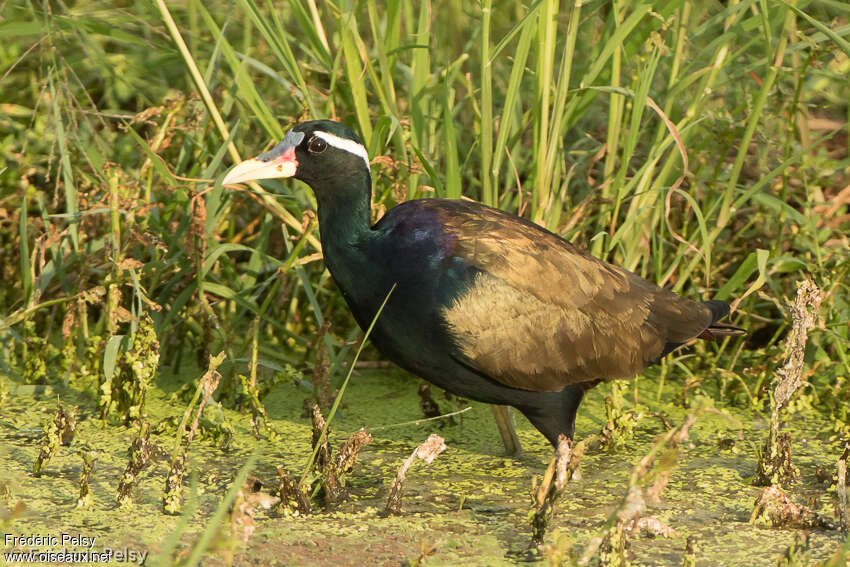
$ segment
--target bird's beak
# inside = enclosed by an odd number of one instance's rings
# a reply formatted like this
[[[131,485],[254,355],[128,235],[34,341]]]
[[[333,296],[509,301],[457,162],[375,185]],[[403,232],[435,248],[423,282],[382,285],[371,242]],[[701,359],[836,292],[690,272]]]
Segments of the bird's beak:
[[[295,153],[296,148],[304,138],[304,133],[291,131],[286,134],[283,141],[271,150],[256,157],[242,162],[231,169],[223,179],[222,184],[234,184],[263,179],[291,177],[296,174],[298,165]]]

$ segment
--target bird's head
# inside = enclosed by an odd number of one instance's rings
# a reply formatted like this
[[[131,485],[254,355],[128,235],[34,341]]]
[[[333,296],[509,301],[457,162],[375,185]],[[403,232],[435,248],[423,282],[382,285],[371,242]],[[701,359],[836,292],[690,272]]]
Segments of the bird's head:
[[[362,172],[369,173],[369,159],[364,145],[353,131],[339,123],[327,120],[319,120],[300,123],[287,132],[283,140],[271,150],[251,159],[246,160],[232,168],[223,179],[223,184],[233,184],[263,179],[293,177],[301,180],[313,186],[331,178]]]

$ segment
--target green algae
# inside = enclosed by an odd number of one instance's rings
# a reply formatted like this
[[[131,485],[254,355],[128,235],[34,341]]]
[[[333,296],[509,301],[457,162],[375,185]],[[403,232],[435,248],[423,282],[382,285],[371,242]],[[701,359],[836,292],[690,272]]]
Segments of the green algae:
[[[363,448],[347,486],[351,497],[330,512],[317,505],[309,516],[285,517],[260,509],[254,517],[255,530],[246,547],[236,553],[235,564],[250,561],[273,565],[342,565],[424,563],[431,565],[511,565],[528,559],[523,553],[529,545],[532,477],[542,475],[553,453],[549,444],[519,415],[518,434],[526,451],[520,459],[501,456],[501,441],[487,405],[438,398],[445,411],[471,406],[459,419],[408,424],[419,416],[418,381],[399,371],[361,371],[354,375],[331,428],[330,443],[337,445],[363,426],[372,429],[373,443]],[[96,418],[96,402],[84,392],[62,391],[63,402],[81,407],[74,445],[59,448],[39,479],[29,474],[37,453],[38,428],[55,414],[54,389],[13,391],[7,403],[0,452],[7,465],[0,474],[0,483],[9,487],[3,506],[25,505],[24,515],[11,520],[6,530],[18,533],[58,533],[72,531],[97,537],[104,546],[144,549],[155,555],[184,519],[161,513],[162,488],[173,443],[173,431],[151,432],[151,463],[138,474],[132,515],[115,506],[116,490],[127,463],[127,452],[139,429],[105,424]],[[695,565],[772,565],[795,539],[797,530],[753,526],[747,523],[759,489],[751,485],[756,471],[756,450],[767,431],[768,421],[747,410],[727,408],[702,414],[694,426],[657,506],[649,512],[677,531],[679,538],[630,537],[630,556],[632,565],[681,564],[687,537],[698,543]],[[205,529],[237,472],[255,449],[259,456],[252,472],[270,493],[278,487],[278,465],[299,477],[310,456],[311,425],[302,405],[309,392],[281,382],[262,400],[279,438],[254,438],[250,412],[238,413],[212,401],[205,411],[206,419],[231,423],[233,432],[229,450],[222,450],[212,438],[194,441],[186,470],[197,478],[196,510],[179,531],[179,549],[188,549]],[[570,481],[558,503],[546,542],[554,555],[559,541],[579,550],[594,538],[625,494],[633,467],[666,428],[660,420],[643,419],[636,425],[631,440],[618,450],[588,451],[580,464],[581,477]],[[816,512],[830,516],[838,495],[817,479],[817,467],[833,468],[843,447],[830,436],[826,422],[796,414],[787,424],[795,439],[795,461],[802,474],[790,491],[796,501],[813,503]],[[444,436],[449,449],[428,467],[416,467],[407,478],[403,516],[386,518],[379,514],[399,465],[431,432]],[[578,418],[577,437],[600,433],[607,385],[589,393]],[[145,406],[151,423],[182,415],[186,405],[163,393],[166,388],[151,388]],[[828,559],[844,540],[838,532],[815,531],[810,534],[811,561]],[[83,463],[80,453],[96,455],[96,466],[89,473],[88,506],[77,508]],[[672,422],[680,422],[689,410],[663,401],[646,409],[664,414]],[[640,401],[654,398],[655,384],[641,380]],[[226,564],[212,550],[205,564]],[[721,448],[731,439],[735,450]],[[176,379],[161,374],[160,382]],[[671,391],[661,399],[674,399]]]

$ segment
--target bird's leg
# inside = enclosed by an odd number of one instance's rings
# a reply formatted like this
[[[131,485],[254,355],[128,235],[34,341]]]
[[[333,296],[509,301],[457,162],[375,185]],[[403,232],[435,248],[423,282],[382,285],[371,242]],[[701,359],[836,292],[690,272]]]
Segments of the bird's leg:
[[[566,407],[565,410],[568,416],[569,422],[567,436],[573,440],[575,429],[575,421],[578,409],[581,402],[586,391],[596,385],[596,381],[591,386],[577,385],[568,386],[563,392]],[[557,438],[554,444],[557,449]]]
[[[505,448],[506,455],[511,456],[519,456],[522,452],[522,447],[515,430],[513,420],[508,406],[498,405],[490,405],[500,434]]]

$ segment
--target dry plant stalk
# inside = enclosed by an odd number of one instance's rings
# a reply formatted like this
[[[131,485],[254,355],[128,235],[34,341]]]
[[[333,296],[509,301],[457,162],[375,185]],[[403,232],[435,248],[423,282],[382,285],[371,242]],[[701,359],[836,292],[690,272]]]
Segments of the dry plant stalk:
[[[166,514],[179,514],[182,504],[182,487],[189,446],[198,428],[200,417],[205,406],[219,385],[221,376],[217,371],[218,366],[223,362],[226,357],[225,351],[216,356],[210,356],[208,369],[202,377],[177,429],[175,446],[172,453],[170,469],[166,479],[165,488],[163,496],[163,508]],[[187,432],[186,426],[199,399],[203,393],[191,426]]]
[[[846,489],[847,479],[847,461],[850,454],[850,443],[845,444],[845,449],[842,456],[837,463],[837,486],[838,504],[840,527],[843,533],[847,534],[848,528],[847,505],[847,493]]]
[[[678,537],[678,533],[672,528],[656,517],[650,516],[642,516],[634,523],[634,528],[649,535],[654,537],[659,536],[666,538],[674,538]]]
[[[792,330],[786,342],[786,357],[785,364],[777,372],[777,382],[774,392],[777,413],[790,401],[795,391],[804,383],[802,378],[804,363],[804,358],[808,335],[808,331],[815,326],[823,297],[821,290],[810,280],[806,279],[798,285],[796,298],[791,308],[792,322]]]
[[[321,476],[321,485],[325,500],[327,504],[333,504],[342,500],[344,491],[331,460],[331,451],[328,438],[330,430],[327,426],[319,406],[316,402],[311,400],[312,438],[312,446],[314,450],[318,446],[315,465]]]
[[[316,467],[321,476],[321,489],[326,506],[332,506],[340,503],[347,499],[348,495],[345,485],[345,477],[354,467],[360,448],[372,442],[372,436],[362,429],[351,435],[347,441],[340,445],[335,458],[333,457],[328,440],[329,429],[319,406],[315,401],[311,401],[312,433],[312,447],[319,447],[316,460]]]
[[[764,445],[761,450],[757,471],[753,483],[756,486],[787,485],[793,482],[799,476],[799,471],[793,463],[790,432],[778,432],[778,419],[772,420],[771,429]]]
[[[111,415],[117,416],[126,425],[139,422],[144,418],[146,394],[151,385],[159,364],[160,346],[154,327],[153,320],[148,312],[143,312],[138,320],[138,326],[134,333],[130,335],[116,353],[113,371],[102,376],[103,381],[100,385],[98,405],[101,419],[107,420]],[[133,320],[132,314],[120,305],[121,292],[117,284],[109,287],[107,298],[107,305],[113,305],[111,315],[115,319],[113,324]],[[123,265],[127,265],[127,270],[141,267],[136,260],[124,259],[115,268],[121,270]],[[112,335],[118,331],[113,328]]]
[[[792,461],[791,441],[790,432],[779,432],[780,413],[803,383],[804,359],[809,330],[815,326],[823,296],[822,291],[809,279],[798,284],[795,300],[791,308],[792,328],[786,340],[785,361],[783,367],[777,370],[773,395],[770,432],[760,453],[757,472],[753,484],[757,486],[768,486],[776,484],[789,484],[798,476],[798,472]]]
[[[151,453],[151,446],[149,441],[150,429],[150,425],[148,421],[143,421],[140,426],[139,434],[133,442],[129,450],[129,460],[119,484],[117,492],[117,501],[121,506],[133,503],[133,493],[138,483],[138,476],[142,469],[146,466],[149,461]]]
[[[183,477],[185,473],[185,464],[187,456],[185,452],[179,454],[172,459],[169,473],[166,478],[165,489],[163,495],[163,509],[166,514],[173,515],[179,514],[182,507],[183,497],[182,487]]]
[[[333,402],[333,397],[330,391],[330,360],[325,338],[330,328],[330,321],[326,321],[317,334],[314,342],[313,347],[317,354],[312,374],[312,382],[319,406],[326,410],[330,408]]]
[[[199,427],[199,420],[206,405],[220,384],[221,374],[216,370],[226,356],[223,352],[216,357],[210,357],[210,363],[207,371],[202,377],[200,381],[199,386],[203,394],[202,399],[195,414],[192,424],[187,436],[187,445],[191,442]]]
[[[60,433],[61,439],[61,445],[67,447],[71,446],[76,433],[78,407],[74,405],[71,409],[65,412],[65,416],[64,425]]]
[[[797,533],[794,540],[782,554],[776,563],[777,567],[796,567],[808,565],[810,564],[809,550],[810,546],[809,541],[809,533]]]
[[[255,384],[252,385],[252,381],[243,374],[239,374],[239,378],[251,409],[252,415],[250,422],[253,435],[257,439],[261,439],[260,428],[261,424],[265,427],[267,434],[270,439],[277,439],[279,435],[270,422],[265,408],[260,399],[259,392]]]
[[[403,493],[403,486],[407,472],[417,457],[429,465],[441,453],[447,448],[444,439],[440,436],[436,434],[431,434],[426,441],[416,448],[410,456],[404,462],[399,469],[396,477],[392,483],[384,512],[385,516],[401,514],[401,504]]]
[[[372,442],[372,436],[362,427],[360,430],[350,436],[348,440],[341,445],[334,460],[334,466],[340,475],[350,472],[353,468],[360,448]]]
[[[312,440],[311,445],[314,449],[319,445],[319,449],[316,458],[316,466],[320,471],[324,471],[329,465],[331,452],[328,440],[330,430],[327,426],[319,405],[315,400],[310,400],[310,407],[312,426]]]
[[[336,455],[328,463],[326,468],[322,473],[324,478],[333,478],[333,484],[324,483],[323,488],[324,498],[326,506],[332,506],[345,501],[348,497],[345,478],[354,467],[360,448],[372,442],[372,436],[363,429],[351,435],[347,441],[340,445]]]
[[[613,381],[611,385],[611,394],[605,397],[605,407],[606,423],[601,432],[601,438],[603,447],[609,450],[614,450],[625,446],[633,436],[635,428],[644,415],[626,407],[624,400],[624,393],[628,387],[625,381]]]
[[[767,525],[775,527],[783,527],[809,529],[817,528],[834,529],[835,525],[831,520],[818,514],[806,506],[799,505],[793,502],[787,494],[778,486],[770,486],[764,488],[756,499],[749,522],[754,525]]]
[[[76,506],[78,508],[90,508],[93,502],[90,490],[90,478],[93,470],[95,459],[95,451],[85,451],[81,454],[83,461],[83,466],[79,483],[79,494]]]
[[[73,439],[76,427],[76,420],[77,408],[75,407],[66,412],[57,398],[57,411],[53,421],[44,425],[43,434],[39,454],[33,466],[33,475],[37,477],[41,475],[48,462],[54,456],[60,445],[65,446],[69,446]]]
[[[689,431],[696,421],[698,413],[692,412],[686,416],[682,424],[676,428],[670,429],[659,443],[662,443],[660,459],[656,457],[656,452],[652,449],[639,463],[636,470],[638,477],[633,476],[633,483],[651,479],[653,480],[652,484],[645,489],[645,496],[650,505],[656,505],[660,503],[660,496],[667,485],[671,474],[677,463],[680,444],[687,440],[689,436]]]
[[[345,485],[345,477],[353,470],[359,451],[362,447],[371,443],[372,439],[371,435],[362,428],[350,436],[339,448],[336,455],[332,460],[329,467],[333,469],[338,485],[338,491],[335,495],[325,490],[325,495],[326,505],[331,505],[336,504],[348,498],[348,492]]]
[[[312,511],[309,494],[299,486],[297,482],[281,464],[277,468],[277,472],[279,479],[279,510],[281,514],[287,517],[292,516],[301,516],[310,514]]]
[[[418,393],[420,400],[420,408],[423,414],[427,418],[432,418],[440,416],[442,413],[437,403],[433,398],[431,391],[430,386],[427,382],[421,381],[418,388]]]
[[[255,526],[254,517],[258,508],[269,509],[278,503],[278,498],[259,489],[263,486],[250,476],[239,491],[230,512],[230,520],[232,541],[241,543],[244,548],[254,532]]]
[[[584,566],[592,564],[602,567],[626,567],[630,564],[626,554],[630,546],[629,533],[632,525],[636,524],[639,516],[647,508],[639,487],[635,486],[630,486],[626,496],[618,508],[609,518],[602,533],[592,538],[579,559],[576,565]]]
[[[681,424],[669,430],[658,439],[650,450],[633,469],[627,493],[619,505],[610,516],[602,533],[591,539],[578,562],[579,565],[588,565],[597,557],[599,564],[605,566],[628,565],[626,554],[629,545],[628,534],[636,529],[651,528],[661,535],[675,537],[675,532],[658,520],[648,521],[641,524],[640,520],[648,505],[659,502],[661,493],[669,481],[669,477],[676,465],[680,445],[688,439],[690,430],[703,410],[698,408],[686,416]]]
[[[682,559],[682,567],[696,567],[697,555],[701,550],[701,549],[695,536],[688,536],[686,540],[686,544]]]
[[[555,511],[555,504],[562,493],[565,486],[575,475],[584,452],[584,442],[574,445],[572,440],[561,434],[558,439],[558,446],[539,486],[533,486],[533,509],[531,515],[532,533],[531,548],[541,550],[546,531]]]

